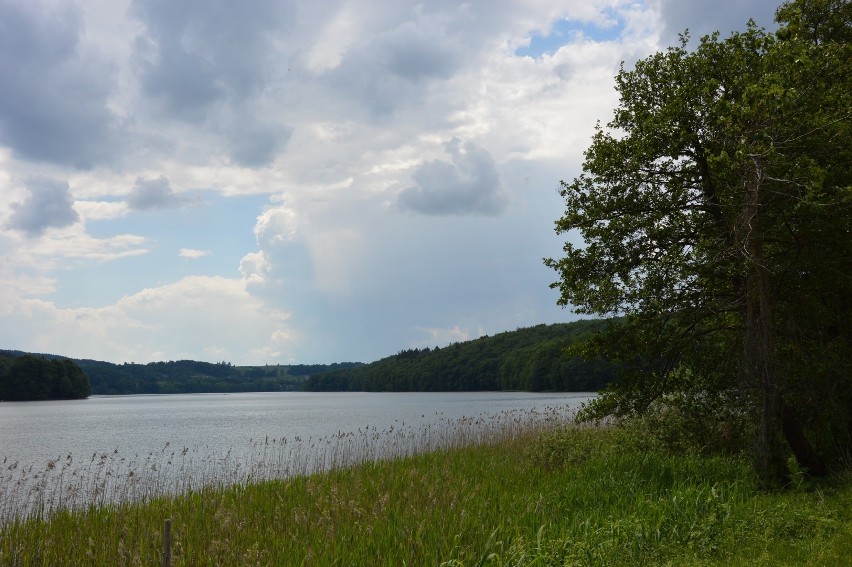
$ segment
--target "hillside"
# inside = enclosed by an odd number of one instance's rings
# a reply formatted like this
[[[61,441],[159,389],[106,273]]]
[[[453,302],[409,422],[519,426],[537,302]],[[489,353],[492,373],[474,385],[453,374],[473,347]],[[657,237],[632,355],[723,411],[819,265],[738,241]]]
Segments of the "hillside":
[[[307,365],[235,366],[226,362],[213,363],[187,360],[162,362],[117,364],[89,359],[71,359],[88,377],[92,394],[104,395],[286,391],[487,391],[511,390],[532,391],[597,391],[615,378],[614,368],[603,361],[589,361],[565,356],[563,352],[568,345],[602,327],[606,322],[598,320],[528,327],[451,345],[443,348],[408,349],[369,364],[351,362]],[[10,360],[32,354],[19,351],[0,351]],[[37,354],[40,359],[54,361],[66,358],[57,355]]]
[[[121,365],[91,360],[79,360],[78,363],[91,380],[93,394],[186,393],[209,393],[287,391],[302,390],[302,386],[308,375],[314,372],[321,372],[354,366],[360,363],[339,363],[328,365],[299,365],[235,366],[225,362],[213,363],[185,360],[142,364],[126,363]]]
[[[47,358],[25,354],[18,355],[0,350],[0,401],[25,401],[59,399],[83,399],[91,394],[90,382],[82,369],[71,360],[58,357]]]
[[[313,375],[306,380],[304,388],[311,391],[487,391],[510,390],[539,391],[597,391],[615,378],[615,368],[603,361],[590,361],[564,356],[563,351],[569,344],[601,328],[606,321],[579,321],[566,324],[541,325],[498,334],[441,348],[411,349],[363,366]]]
[[[214,363],[186,360],[150,363],[146,364],[128,363],[118,364],[88,359],[69,359],[85,373],[91,386],[91,394],[102,395],[116,395],[166,393],[208,393],[286,391],[302,390],[303,384],[310,374],[357,366],[362,363],[347,362],[334,364],[245,366],[235,366],[226,362]],[[10,362],[23,357],[34,357],[40,360],[55,361],[66,359],[66,357],[50,354],[36,354],[13,350],[0,350],[0,357]]]

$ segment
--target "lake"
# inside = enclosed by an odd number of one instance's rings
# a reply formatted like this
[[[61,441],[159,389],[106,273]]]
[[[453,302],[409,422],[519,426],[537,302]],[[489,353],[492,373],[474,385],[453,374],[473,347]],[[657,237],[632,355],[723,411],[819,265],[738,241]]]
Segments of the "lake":
[[[431,393],[285,393],[267,393],[94,396],[85,400],[0,403],[0,519],[24,508],[89,505],[128,499],[146,499],[160,494],[189,490],[212,484],[225,484],[308,473],[371,459],[391,457],[513,434],[535,422],[546,425],[566,420],[572,411],[596,395],[588,393],[549,394],[516,392]]]

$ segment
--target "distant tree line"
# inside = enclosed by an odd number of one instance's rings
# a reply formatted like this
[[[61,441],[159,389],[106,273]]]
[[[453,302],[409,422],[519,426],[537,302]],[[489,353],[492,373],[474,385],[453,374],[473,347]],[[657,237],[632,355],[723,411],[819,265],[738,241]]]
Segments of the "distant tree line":
[[[82,369],[71,360],[59,358],[50,359],[31,355],[14,356],[10,353],[0,352],[0,401],[25,401],[59,399],[82,399],[88,397],[91,393],[90,381]]]
[[[348,367],[360,363],[339,363],[328,365],[312,365],[235,366],[227,362],[213,363],[185,360],[141,364],[131,363],[117,364],[91,360],[80,360],[80,365],[89,376],[94,394],[117,395],[134,394],[215,393],[286,391],[300,391],[308,375],[313,372],[319,372]]]
[[[18,351],[6,351],[9,357],[28,358],[49,365],[73,364],[87,380],[88,393],[103,395],[255,392],[276,391],[489,391],[510,390],[533,391],[597,391],[616,378],[615,367],[603,360],[586,360],[565,355],[564,350],[578,339],[586,337],[603,327],[604,321],[580,321],[568,324],[540,325],[450,345],[443,348],[408,349],[370,364],[347,362],[331,364],[244,366],[235,366],[227,362],[214,363],[186,360],[146,363],[114,363],[85,359],[73,361],[47,354],[34,356]],[[33,370],[30,376],[42,376]]]
[[[315,391],[489,391],[512,390],[537,391],[597,391],[616,378],[616,368],[602,359],[590,361],[564,356],[563,351],[578,338],[587,336],[602,327],[603,321],[579,321],[568,324],[540,325],[450,345],[444,348],[409,349],[367,365],[312,375],[305,382],[304,390]]]

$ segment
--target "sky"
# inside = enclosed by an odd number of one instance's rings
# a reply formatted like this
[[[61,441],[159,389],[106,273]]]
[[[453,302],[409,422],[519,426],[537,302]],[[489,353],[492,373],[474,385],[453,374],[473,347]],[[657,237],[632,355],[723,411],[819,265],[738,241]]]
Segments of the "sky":
[[[552,230],[564,208],[558,184],[579,174],[596,122],[607,123],[618,101],[613,78],[620,68],[677,42],[678,34],[688,28],[692,37],[743,29],[749,18],[770,29],[778,0],[513,0],[451,1],[143,0],[0,0],[0,347],[122,363],[190,359],[246,365],[372,361],[403,349],[433,347],[538,324],[574,321],[579,315],[557,306],[556,273],[542,265],[542,257],[559,257],[565,238]]]

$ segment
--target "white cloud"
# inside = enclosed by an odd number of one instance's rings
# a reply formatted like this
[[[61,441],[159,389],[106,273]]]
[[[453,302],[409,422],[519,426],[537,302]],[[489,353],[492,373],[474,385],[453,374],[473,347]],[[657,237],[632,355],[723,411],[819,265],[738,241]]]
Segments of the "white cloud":
[[[41,265],[45,268],[56,267],[64,259],[85,259],[103,262],[129,257],[142,255],[148,253],[149,249],[144,247],[147,241],[144,237],[127,234],[121,234],[102,239],[92,237],[81,230],[72,228],[64,231],[58,231],[25,248],[20,253],[20,257],[28,260],[29,265]]]
[[[251,284],[263,283],[269,275],[270,269],[270,262],[267,260],[265,252],[261,251],[262,252],[250,253],[243,257],[240,262],[239,269],[242,276],[245,280]]]
[[[187,248],[180,248],[178,255],[183,258],[196,259],[211,255],[211,252],[208,250],[202,250]]]
[[[293,240],[298,233],[299,225],[298,213],[292,208],[286,205],[280,205],[266,210],[259,216],[254,230],[258,244],[262,247],[274,246],[281,243]]]
[[[35,275],[28,273],[17,273],[10,269],[9,265],[4,262],[0,269],[0,319],[13,313],[18,302],[25,298],[33,298],[56,291],[56,279],[41,275]],[[9,259],[0,255],[0,261]]]
[[[355,4],[350,3],[342,6],[339,12],[333,15],[323,27],[309,51],[306,60],[307,68],[316,73],[321,73],[333,69],[339,65],[344,54],[348,47],[357,40],[359,32],[358,28],[359,10]]]
[[[123,202],[95,201],[85,201],[79,200],[74,203],[74,209],[79,213],[81,220],[86,221],[109,220],[120,218],[126,215],[129,211],[127,204]]]
[[[419,331],[428,335],[428,338],[420,341],[420,344],[425,347],[439,346],[442,347],[450,344],[467,341],[477,337],[472,337],[468,330],[464,329],[457,325],[450,328],[418,328]],[[476,336],[480,336],[484,333],[482,333]]]
[[[272,311],[247,293],[244,280],[194,276],[161,287],[144,289],[103,308],[62,309],[47,301],[35,299],[16,299],[0,316],[7,322],[14,319],[16,326],[0,325],[0,343],[8,346],[103,360],[146,362],[161,359],[198,358],[203,353],[210,353],[213,359],[224,359],[246,363],[262,363],[253,357],[256,352],[267,352],[267,361],[275,361],[276,354],[284,356],[293,343],[281,339],[288,336],[286,328],[287,314]],[[29,336],[31,341],[26,346],[19,343],[19,336]]]

